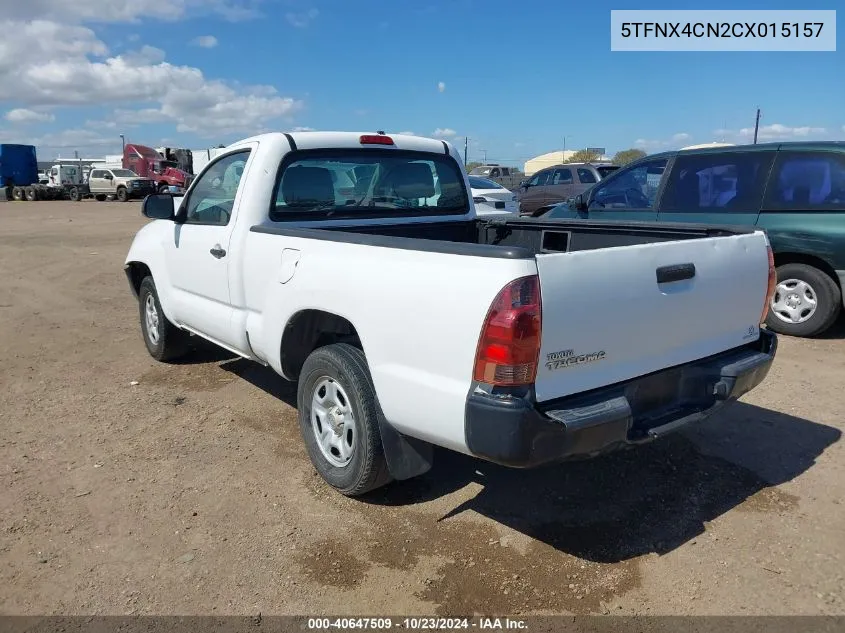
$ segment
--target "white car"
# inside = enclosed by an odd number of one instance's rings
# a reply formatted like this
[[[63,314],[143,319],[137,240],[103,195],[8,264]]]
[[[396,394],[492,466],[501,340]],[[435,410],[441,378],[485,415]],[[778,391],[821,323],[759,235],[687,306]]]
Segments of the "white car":
[[[477,215],[481,216],[488,215],[514,214],[518,213],[517,195],[495,181],[478,176],[469,175],[468,177]]]
[[[761,328],[777,281],[766,233],[753,227],[620,222],[606,223],[476,216],[470,184],[454,145],[435,139],[378,133],[301,132],[264,134],[235,143],[213,158],[181,198],[159,193],[146,197],[141,212],[152,220],[137,233],[125,261],[126,275],[138,302],[141,335],[152,358],[165,362],[190,352],[189,336],[197,335],[296,382],[300,430],[311,461],[326,482],[345,495],[357,496],[393,480],[405,480],[430,469],[436,445],[513,467],[528,467],[601,453],[654,440],[701,419],[757,386],[766,377],[775,355],[777,336]],[[340,169],[351,175],[355,198],[341,192],[351,183],[331,176]]]

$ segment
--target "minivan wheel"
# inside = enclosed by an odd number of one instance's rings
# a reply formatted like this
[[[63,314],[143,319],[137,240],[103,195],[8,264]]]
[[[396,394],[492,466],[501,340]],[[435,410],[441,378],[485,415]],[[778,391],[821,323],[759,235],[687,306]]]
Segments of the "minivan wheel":
[[[799,337],[810,337],[820,335],[832,326],[838,317],[842,308],[842,297],[841,292],[835,281],[823,271],[805,264],[790,263],[777,267],[777,284],[766,322],[768,327],[778,333]]]

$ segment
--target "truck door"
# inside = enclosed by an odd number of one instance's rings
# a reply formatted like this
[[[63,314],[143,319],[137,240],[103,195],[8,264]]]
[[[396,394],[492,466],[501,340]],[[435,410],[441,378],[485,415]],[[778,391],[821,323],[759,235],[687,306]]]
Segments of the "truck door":
[[[173,242],[166,247],[173,301],[173,314],[177,323],[193,329],[226,347],[239,351],[238,342],[241,338],[234,331],[228,279],[229,263],[232,256],[243,256],[229,253],[230,241],[241,196],[241,183],[246,172],[250,150],[243,149],[218,156],[208,167],[182,201],[178,214],[185,221],[174,224]]]

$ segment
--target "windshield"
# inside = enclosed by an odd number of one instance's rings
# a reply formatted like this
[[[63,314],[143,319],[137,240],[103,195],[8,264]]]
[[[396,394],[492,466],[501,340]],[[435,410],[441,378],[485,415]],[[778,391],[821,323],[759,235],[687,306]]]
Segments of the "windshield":
[[[112,174],[116,177],[124,178],[129,177],[137,177],[136,173],[130,170],[124,169],[116,169],[112,170]]]
[[[504,187],[498,183],[494,181],[484,178],[473,176],[469,176],[469,180],[471,188],[476,189],[480,189],[484,190],[491,189],[504,189]]]
[[[471,172],[472,175],[489,176],[492,170],[492,167],[475,167]]]
[[[298,219],[381,217],[423,215],[467,214],[469,210],[468,199],[460,165],[448,155],[396,150],[366,149],[338,149],[299,152],[284,166],[270,217],[274,222]]]

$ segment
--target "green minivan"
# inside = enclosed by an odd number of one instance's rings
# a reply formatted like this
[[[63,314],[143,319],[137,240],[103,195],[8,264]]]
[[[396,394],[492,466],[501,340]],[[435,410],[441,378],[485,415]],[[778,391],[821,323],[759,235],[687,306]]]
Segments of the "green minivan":
[[[752,225],[766,230],[774,253],[778,282],[767,321],[768,328],[783,334],[805,337],[821,335],[835,323],[843,307],[843,286],[845,282],[845,142],[795,142],[712,147],[668,152],[647,156],[625,166],[570,201],[552,208],[542,219],[577,218],[608,220],[681,222],[726,225]]]

